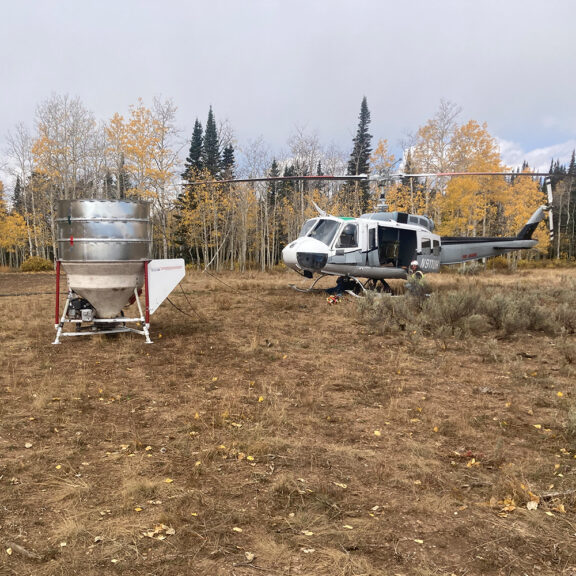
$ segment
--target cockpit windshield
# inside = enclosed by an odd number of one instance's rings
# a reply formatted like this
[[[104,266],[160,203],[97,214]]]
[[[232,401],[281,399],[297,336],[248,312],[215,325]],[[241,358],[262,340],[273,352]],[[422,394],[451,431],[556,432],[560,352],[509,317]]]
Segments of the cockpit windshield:
[[[331,245],[340,226],[340,222],[333,220],[319,218],[321,219],[317,219],[317,223],[309,233],[308,236],[317,240],[329,246]]]
[[[317,218],[313,218],[306,221],[304,223],[299,234],[299,237],[303,237],[307,235],[310,230],[314,227],[318,220]]]

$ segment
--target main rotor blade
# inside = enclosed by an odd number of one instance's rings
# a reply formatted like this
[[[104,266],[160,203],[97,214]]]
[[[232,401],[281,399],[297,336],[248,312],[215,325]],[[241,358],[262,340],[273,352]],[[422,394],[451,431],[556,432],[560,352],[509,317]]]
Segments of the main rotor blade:
[[[433,177],[458,176],[527,176],[538,177],[549,176],[549,173],[533,172],[455,172],[440,172],[438,173],[423,173],[403,174],[401,173],[390,175],[390,177],[405,178]],[[381,178],[386,178],[385,176]]]
[[[213,180],[192,181],[187,185],[208,184],[241,183],[254,182],[267,182],[299,180],[303,181],[312,180],[334,180],[338,181],[355,180],[367,180],[368,176],[364,174],[360,175],[351,175],[339,176],[327,175],[305,176],[290,176],[268,177],[241,178],[235,179]]]
[[[188,182],[187,185],[241,183],[256,182],[308,181],[320,180],[333,181],[384,181],[390,179],[415,178],[428,178],[443,177],[466,176],[515,176],[544,177],[549,176],[549,173],[537,172],[440,172],[436,173],[397,173],[386,175],[370,175],[365,174],[355,175],[323,175],[291,176],[265,177],[241,178],[217,180],[205,180]]]

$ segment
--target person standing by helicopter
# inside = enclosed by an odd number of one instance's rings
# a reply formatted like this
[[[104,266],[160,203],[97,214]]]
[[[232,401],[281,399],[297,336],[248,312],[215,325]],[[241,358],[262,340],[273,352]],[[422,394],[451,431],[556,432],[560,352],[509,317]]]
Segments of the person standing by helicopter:
[[[408,273],[409,271],[409,275],[412,279],[419,280],[423,279],[423,273],[420,268],[417,260],[414,260],[410,263]]]
[[[420,268],[417,260],[413,260],[410,264],[407,271],[407,280],[405,287],[408,292],[414,296],[422,296],[425,294],[424,275]]]

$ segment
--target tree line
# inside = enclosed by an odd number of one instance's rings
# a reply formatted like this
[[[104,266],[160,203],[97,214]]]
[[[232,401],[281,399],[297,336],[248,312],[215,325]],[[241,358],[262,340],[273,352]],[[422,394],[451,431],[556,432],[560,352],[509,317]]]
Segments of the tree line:
[[[125,117],[117,113],[100,123],[78,98],[56,95],[37,106],[33,132],[21,123],[8,133],[6,151],[15,184],[9,194],[0,180],[0,266],[18,267],[31,256],[54,260],[56,253],[55,219],[57,200],[83,198],[117,199],[142,198],[152,203],[155,257],[182,257],[199,268],[267,269],[278,264],[282,247],[297,235],[304,220],[315,215],[314,202],[331,214],[352,215],[385,209],[431,215],[442,235],[515,235],[535,208],[544,202],[541,178],[480,176],[445,178],[386,178],[401,164],[403,173],[506,171],[497,142],[485,125],[472,120],[460,122],[461,108],[443,100],[434,116],[403,142],[404,156],[398,159],[390,152],[386,138],[373,143],[367,99],[363,97],[350,153],[322,145],[317,136],[298,128],[288,141],[289,150],[280,157],[272,155],[262,139],[238,145],[229,122],[218,122],[211,106],[204,124],[197,118],[185,145],[176,123],[176,108],[170,100],[155,99],[149,108],[140,99]],[[551,246],[545,230],[538,230],[540,255],[573,260],[576,256],[576,165],[574,153],[568,167],[552,160],[549,172],[554,186],[557,237]],[[235,178],[287,177],[361,174],[374,176],[376,181],[279,180],[239,183],[229,182]],[[526,163],[519,172],[531,172]]]

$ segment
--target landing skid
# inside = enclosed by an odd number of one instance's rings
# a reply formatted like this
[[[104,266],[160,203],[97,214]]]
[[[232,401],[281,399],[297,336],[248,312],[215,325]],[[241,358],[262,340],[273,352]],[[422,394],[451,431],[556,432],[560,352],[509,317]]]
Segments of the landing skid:
[[[291,288],[299,292],[303,292],[308,293],[306,292],[321,291],[325,291],[321,289],[315,289],[314,287],[320,280],[326,276],[327,276],[325,273],[324,275],[320,275],[311,285],[310,287],[306,289],[295,286],[297,285],[291,284],[289,285]]]
[[[288,285],[293,289],[299,292],[309,293],[310,292],[325,292],[336,294],[347,293],[355,297],[362,297],[368,292],[389,293],[393,292],[389,284],[384,279],[370,279],[363,283],[358,278],[351,276],[339,276],[335,287],[326,290],[315,288],[315,286],[322,278],[333,275],[324,274],[317,277],[308,288],[301,288],[293,284]],[[347,281],[354,283],[353,288],[344,288],[338,289],[340,284],[343,284]]]
[[[347,289],[345,292],[355,297],[360,298],[364,296],[369,292],[384,293],[393,294],[392,289],[386,281],[382,279],[370,279],[363,283],[358,279],[354,277],[348,277],[357,283],[355,289]]]
[[[392,289],[388,283],[383,279],[369,279],[364,285],[365,291],[373,291],[383,293],[393,293]]]

